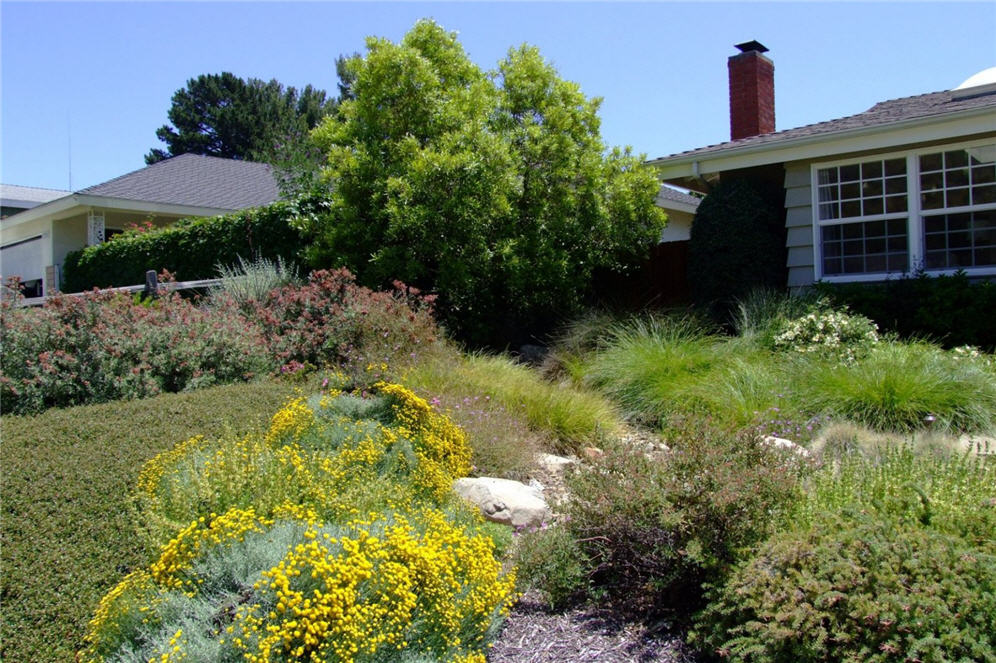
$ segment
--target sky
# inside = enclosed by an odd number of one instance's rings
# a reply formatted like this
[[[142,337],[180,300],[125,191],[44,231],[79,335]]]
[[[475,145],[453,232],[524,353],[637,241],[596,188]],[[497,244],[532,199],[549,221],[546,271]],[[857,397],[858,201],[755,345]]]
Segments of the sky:
[[[0,182],[76,191],[143,167],[148,149],[162,146],[154,131],[166,122],[172,94],[197,75],[229,71],[244,78],[272,79],[300,88],[308,84],[335,93],[335,58],[364,50],[367,35],[399,41],[419,18],[429,17],[457,34],[471,59],[484,69],[493,69],[510,48],[524,42],[537,46],[562,77],[579,83],[585,95],[601,97],[602,138],[608,146],[627,145],[651,159],[729,139],[727,58],[736,53],[735,44],[756,39],[767,46],[775,65],[776,129],[785,129],[862,112],[879,101],[953,88],[978,71],[996,65],[996,2],[777,2],[773,3],[671,2],[301,2],[165,2],[0,2]]]

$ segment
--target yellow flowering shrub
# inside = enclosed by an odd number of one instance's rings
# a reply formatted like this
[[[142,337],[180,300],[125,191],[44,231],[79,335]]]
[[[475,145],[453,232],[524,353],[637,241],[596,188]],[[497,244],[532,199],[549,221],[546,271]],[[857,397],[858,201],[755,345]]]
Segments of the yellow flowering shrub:
[[[340,521],[389,506],[406,509],[424,501],[437,505],[449,494],[453,479],[469,472],[471,450],[463,431],[444,416],[432,410],[428,403],[400,385],[377,383],[374,394],[364,402],[375,419],[358,420],[338,413],[335,390],[308,403],[304,398],[294,398],[275,414],[266,433],[210,441],[198,436],[156,456],[142,469],[135,491],[140,530],[155,548],[171,540],[194,520],[235,507],[255,507],[258,514],[268,514],[279,505],[290,502],[312,506],[325,520]]]
[[[167,546],[149,570],[133,573],[103,599],[91,624],[84,659],[98,661],[134,653],[134,660],[243,660],[255,663],[282,661],[399,661],[406,650],[442,661],[480,661],[492,620],[507,612],[513,597],[514,576],[502,573],[491,539],[452,523],[442,511],[427,509],[411,515],[390,514],[340,525],[322,523],[315,514],[294,505],[284,505],[276,519],[255,516],[252,510],[236,509],[210,520],[197,521]],[[245,572],[256,580],[242,590],[235,605],[224,586],[232,564],[257,564]],[[189,615],[200,614],[210,620],[191,629]]]
[[[452,480],[470,470],[470,449],[463,431],[402,385],[377,383],[370,394],[341,394],[334,390],[313,399],[294,398],[275,414],[266,433],[210,441],[196,436],[153,458],[141,471],[134,494],[142,529],[157,544],[158,555],[148,568],[129,575],[103,599],[90,625],[85,660],[196,661],[392,661],[412,652],[438,660],[478,663],[493,621],[506,611],[512,599],[514,577],[503,573],[491,538],[477,531],[482,523],[454,510],[454,517],[438,510],[449,498]]]

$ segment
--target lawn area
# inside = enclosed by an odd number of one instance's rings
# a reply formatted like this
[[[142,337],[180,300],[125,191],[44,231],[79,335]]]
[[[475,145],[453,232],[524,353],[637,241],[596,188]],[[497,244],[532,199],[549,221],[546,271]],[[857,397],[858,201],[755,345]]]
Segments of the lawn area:
[[[72,661],[97,603],[129,571],[148,562],[150,555],[136,534],[129,500],[139,469],[149,458],[195,434],[219,435],[227,431],[238,433],[265,426],[274,412],[294,393],[295,386],[287,382],[269,381],[210,388],[192,393],[164,395],[148,399],[51,410],[37,416],[7,416],[2,419],[2,545],[0,551],[3,573],[2,605],[3,609],[1,656],[6,661]]]

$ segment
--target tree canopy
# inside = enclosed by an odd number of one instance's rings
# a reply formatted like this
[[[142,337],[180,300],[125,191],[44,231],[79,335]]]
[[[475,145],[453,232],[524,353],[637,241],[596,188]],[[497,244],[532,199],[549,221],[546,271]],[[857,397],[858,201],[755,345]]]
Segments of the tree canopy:
[[[300,92],[293,87],[285,87],[275,79],[268,82],[252,78],[246,81],[227,71],[220,74],[206,74],[188,80],[186,87],[174,92],[168,115],[171,124],[164,125],[156,131],[157,137],[167,145],[167,149],[153,148],[145,157],[147,165],[182,153],[190,153],[246,160],[268,160],[282,142],[299,140],[335,107],[335,101],[326,97],[326,92],[308,85]]]
[[[372,286],[395,278],[438,293],[444,321],[463,338],[480,341],[500,338],[575,310],[589,292],[595,269],[626,270],[657,238],[666,218],[654,202],[659,185],[652,171],[627,149],[607,151],[599,134],[598,99],[587,99],[576,84],[562,79],[534,46],[513,47],[494,72],[485,72],[470,61],[454,34],[427,20],[421,21],[397,44],[378,38],[367,39],[367,53],[344,61],[348,90],[336,114],[325,117],[311,135],[328,156],[324,174],[332,189],[332,214],[316,230],[312,259],[319,264],[347,264]]]

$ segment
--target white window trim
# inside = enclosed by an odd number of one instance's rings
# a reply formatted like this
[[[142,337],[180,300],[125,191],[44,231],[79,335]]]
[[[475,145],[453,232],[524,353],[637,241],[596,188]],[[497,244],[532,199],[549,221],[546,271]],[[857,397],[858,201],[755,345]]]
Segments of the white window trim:
[[[919,156],[929,154],[994,144],[996,137],[982,139],[957,143],[943,144],[909,150],[870,154],[843,160],[832,160],[810,163],[810,174],[813,260],[815,281],[824,281],[832,283],[857,282],[879,282],[894,278],[907,277],[922,271],[930,275],[952,275],[960,271],[971,277],[996,276],[996,266],[933,270],[921,270],[924,260],[921,222]],[[878,160],[896,159],[902,157],[907,159],[907,212],[878,215],[870,218],[858,217],[820,221],[819,216],[818,170],[826,168],[844,166]],[[824,275],[820,229],[824,226],[892,219],[908,217],[907,231],[908,245],[908,269],[903,272],[881,272],[870,274]],[[930,211],[926,215],[947,214],[969,211],[996,209],[996,204],[981,205]]]

